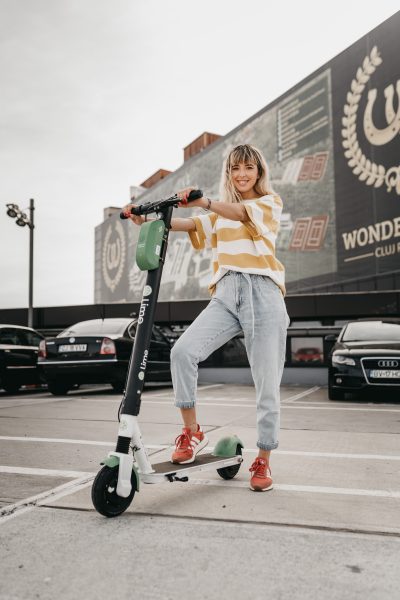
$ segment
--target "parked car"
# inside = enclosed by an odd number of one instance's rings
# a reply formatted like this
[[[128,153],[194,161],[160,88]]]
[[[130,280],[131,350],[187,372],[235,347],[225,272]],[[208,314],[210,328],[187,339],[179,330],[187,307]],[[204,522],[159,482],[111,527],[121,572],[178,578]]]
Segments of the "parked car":
[[[322,354],[320,349],[316,347],[304,347],[300,348],[294,353],[293,360],[297,362],[322,362]]]
[[[72,325],[55,337],[40,343],[38,364],[47,382],[49,391],[55,395],[65,395],[75,384],[94,383],[110,383],[116,392],[123,391],[129,362],[136,332],[137,319],[127,318],[108,318],[83,321]],[[170,381],[170,352],[172,344],[158,326],[154,324],[146,371],[146,381]]]
[[[16,393],[22,385],[37,384],[43,383],[38,369],[37,362],[40,342],[45,338],[32,328],[14,325],[2,324],[0,327],[0,387],[6,390],[10,394]]]
[[[331,400],[343,399],[346,392],[357,392],[367,390],[373,390],[381,392],[389,390],[400,390],[400,319],[384,318],[378,319],[351,321],[343,327],[332,349],[329,359],[328,395]],[[331,341],[331,336],[326,336],[325,341]]]

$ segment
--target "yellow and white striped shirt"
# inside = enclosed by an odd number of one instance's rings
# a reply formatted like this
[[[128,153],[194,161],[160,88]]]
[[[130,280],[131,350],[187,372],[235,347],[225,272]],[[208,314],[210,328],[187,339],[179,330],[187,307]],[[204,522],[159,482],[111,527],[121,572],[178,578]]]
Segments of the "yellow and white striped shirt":
[[[195,224],[195,231],[190,231],[189,235],[194,248],[199,250],[211,246],[214,275],[209,285],[210,294],[214,293],[216,284],[228,270],[262,275],[270,277],[280,288],[285,295],[285,271],[283,266],[275,256],[275,244],[280,225],[280,218],[282,210],[282,200],[278,195],[270,194],[260,198],[242,201],[250,221],[243,222],[227,219],[220,216],[215,213],[191,217]]]

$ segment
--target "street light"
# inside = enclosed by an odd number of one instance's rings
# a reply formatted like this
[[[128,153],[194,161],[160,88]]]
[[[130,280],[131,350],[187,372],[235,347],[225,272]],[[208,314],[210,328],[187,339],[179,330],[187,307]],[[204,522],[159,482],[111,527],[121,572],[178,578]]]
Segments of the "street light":
[[[17,217],[18,212],[19,214],[19,209],[17,205],[15,204],[7,204],[7,215],[13,218]]]
[[[7,215],[16,219],[16,224],[21,227],[28,226],[30,230],[29,251],[29,293],[28,316],[28,326],[33,328],[33,252],[34,244],[33,246],[34,232],[34,200],[30,198],[29,211],[29,217],[21,210],[17,204],[8,203],[7,205]]]

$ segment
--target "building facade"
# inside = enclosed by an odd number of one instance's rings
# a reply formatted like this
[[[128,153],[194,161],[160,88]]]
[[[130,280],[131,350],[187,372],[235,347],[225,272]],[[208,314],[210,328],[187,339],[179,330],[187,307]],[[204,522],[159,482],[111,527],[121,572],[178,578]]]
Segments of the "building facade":
[[[277,257],[285,265],[288,294],[362,290],[400,289],[400,60],[400,11],[224,137],[215,136],[212,144],[187,159],[180,168],[164,177],[136,198],[138,203],[164,198],[189,185],[200,188],[211,198],[217,198],[222,163],[230,149],[239,143],[250,143],[260,148],[267,158],[273,187],[282,197],[284,207],[277,245]],[[113,214],[95,229],[95,303],[136,302],[140,300],[146,274],[135,265],[135,249],[139,229],[130,222],[120,220],[118,214]],[[164,268],[160,294],[160,301],[200,300],[208,298],[207,286],[211,276],[211,256],[209,250],[193,251],[187,234],[175,233],[170,236],[167,260]],[[189,216],[188,209],[177,209],[176,216]]]

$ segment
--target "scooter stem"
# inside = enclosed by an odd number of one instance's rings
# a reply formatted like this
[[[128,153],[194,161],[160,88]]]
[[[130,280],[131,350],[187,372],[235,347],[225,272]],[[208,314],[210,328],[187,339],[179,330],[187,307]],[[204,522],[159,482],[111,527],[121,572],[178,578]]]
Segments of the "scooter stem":
[[[133,440],[134,450],[137,455],[140,470],[145,473],[151,472],[151,465],[148,459],[144,446],[141,442],[141,437],[136,418],[140,412],[141,400],[152,332],[163,267],[167,250],[169,232],[173,210],[173,206],[169,206],[160,211],[165,225],[165,229],[160,254],[159,268],[149,270],[143,292],[135,338],[129,365],[125,389],[121,405],[118,439],[115,451],[118,454],[128,454],[131,441]]]

